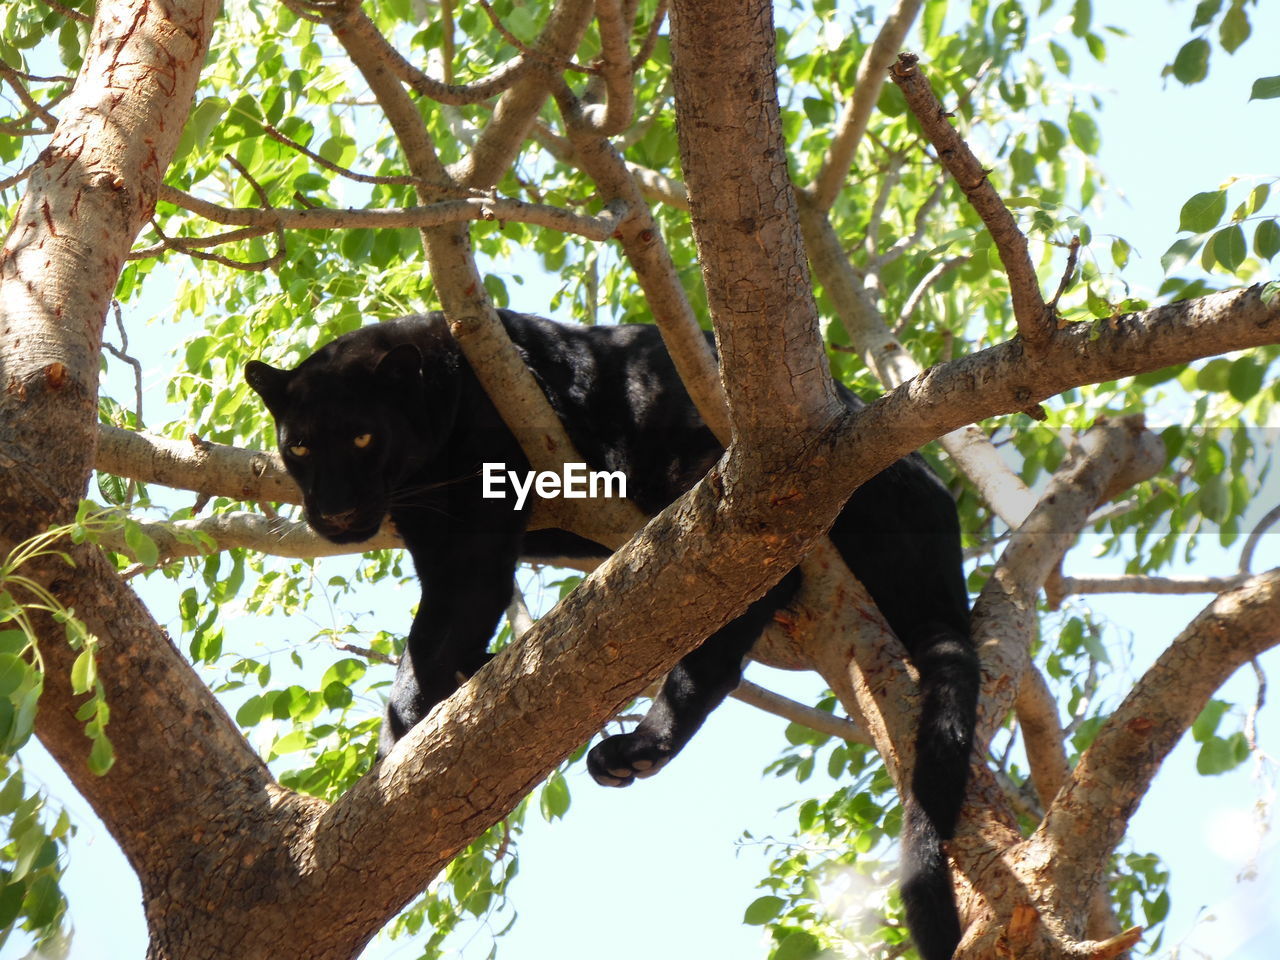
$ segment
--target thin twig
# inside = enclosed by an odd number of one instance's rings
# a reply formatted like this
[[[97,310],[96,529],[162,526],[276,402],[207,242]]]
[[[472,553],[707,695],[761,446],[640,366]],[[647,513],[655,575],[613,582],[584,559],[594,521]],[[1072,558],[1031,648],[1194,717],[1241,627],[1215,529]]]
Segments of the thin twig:
[[[121,305],[119,301],[113,298],[112,305],[117,328],[122,345],[118,348],[108,342],[104,341],[103,345],[112,355],[131,366],[134,372],[135,390],[135,421],[133,429],[138,430],[144,430],[142,384],[143,374],[141,362],[128,353],[128,336],[123,322]]]
[[[272,232],[274,228],[266,225],[247,227],[203,237],[181,237],[165,238],[159,243],[143,248],[133,250],[127,256],[127,260],[139,260],[162,257],[165,252],[189,254],[193,251],[230,243],[240,242],[262,236]]]
[[[1246,716],[1244,731],[1245,737],[1251,751],[1258,752],[1259,748],[1257,734],[1257,718],[1266,701],[1267,685],[1267,678],[1257,657],[1250,660],[1257,682],[1257,693],[1255,699]]]
[[[231,268],[254,272],[261,272],[278,265],[283,254],[283,245],[268,260],[256,261],[240,261],[217,254],[208,253],[199,249],[194,245],[184,245],[179,238],[170,238],[164,233],[157,220],[153,217],[151,221],[152,228],[161,239],[161,243],[153,247],[130,255],[129,259],[138,259],[146,255],[158,255],[153,251],[162,250],[170,250],[199,260],[218,263]],[[247,231],[236,231],[242,237],[251,232],[261,236],[270,231],[266,228],[252,228]]]
[[[0,61],[0,76],[7,80],[9,84],[30,115],[38,118],[50,125],[50,130],[57,123],[56,118],[49,112],[47,107],[40,104],[26,88],[21,81],[25,76],[15,69]]]
[[[334,647],[339,650],[357,655],[374,662],[395,666],[399,661],[397,657],[381,653],[373,649],[345,642],[335,642]]]
[[[511,45],[527,56],[536,58],[542,61],[566,70],[588,74],[594,74],[598,72],[597,68],[579,64],[571,59],[552,56],[545,52],[531,47],[509,32],[487,0],[477,0],[498,33]]]
[[[669,0],[660,0],[645,37],[638,50],[631,60],[631,73],[636,72],[651,56],[656,46],[660,30],[665,20],[668,10]]]
[[[941,261],[933,266],[921,279],[908,297],[899,314],[898,320],[893,329],[893,336],[900,339],[905,333],[912,317],[932,285],[948,272],[968,262],[971,258],[968,254]],[[942,360],[950,360],[953,336],[944,349]],[[947,330],[944,335],[951,335]]]
[[[903,159],[899,153],[891,155],[887,166],[881,175],[876,194],[869,216],[865,240],[866,253],[869,258],[874,258],[877,253],[881,223],[890,195],[901,179]]]
[[[918,245],[926,233],[928,216],[941,201],[945,191],[945,181],[940,179],[930,194],[920,206],[915,214],[912,233],[896,242],[892,247],[874,259],[873,268],[877,271],[901,257],[904,253]]]
[[[118,349],[104,339],[103,347],[110,353],[133,368],[135,393],[135,421],[132,429],[140,431],[144,429],[143,416],[143,400],[142,367],[140,361],[128,353],[128,337],[123,321],[121,303],[113,297],[112,302],[114,316],[122,344]],[[126,489],[125,506],[131,505],[137,490],[137,480],[129,477]]]
[[[92,23],[93,18],[62,3],[57,0],[42,0],[45,4],[56,11],[61,13],[71,19],[84,23]]]
[[[0,190],[6,189],[24,181],[31,175],[40,161],[37,157],[37,159],[11,177],[0,179]]]
[[[1258,523],[1248,537],[1242,549],[1239,565],[1239,569],[1242,574],[1250,573],[1252,565],[1254,554],[1262,536],[1280,519],[1280,504],[1270,510]]]
[[[262,127],[265,133],[272,139],[291,148],[304,155],[322,167],[357,182],[373,184],[400,185],[418,185],[423,183],[419,178],[406,175],[380,176],[359,173],[327,160],[320,155],[285,134],[272,124],[264,123]]]
[[[896,53],[901,49],[906,35],[919,12],[923,0],[899,0],[887,16],[876,39],[867,49],[859,65],[852,94],[838,122],[836,132],[815,182],[808,192],[817,209],[824,213],[829,211],[844,184],[858,147],[867,131],[868,124],[884,82],[885,72]]]
[[[408,208],[372,210],[313,207],[305,210],[275,209],[266,210],[247,207],[228,208],[165,185],[160,185],[159,198],[222,225],[274,229],[278,225],[286,229],[421,228],[472,220],[530,223],[600,241],[608,240],[617,228],[620,211],[610,205],[597,216],[585,216],[557,207],[505,198],[479,196]]]
[[[854,722],[797,702],[744,679],[731,694],[733,698],[821,733],[825,733],[854,743],[871,744],[870,737]]]
[[[1080,245],[1080,239],[1077,235],[1072,237],[1068,249],[1067,263],[1055,294],[1048,304],[1050,310],[1056,315],[1059,300],[1068,288],[1072,280],[1077,262]]]

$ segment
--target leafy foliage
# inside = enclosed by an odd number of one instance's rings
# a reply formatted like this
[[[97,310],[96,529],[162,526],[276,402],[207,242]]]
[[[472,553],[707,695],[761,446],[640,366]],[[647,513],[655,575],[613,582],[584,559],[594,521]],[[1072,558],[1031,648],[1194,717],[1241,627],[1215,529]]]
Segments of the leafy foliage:
[[[18,752],[32,736],[39,701],[47,673],[38,642],[37,621],[44,616],[63,626],[66,642],[78,652],[69,677],[73,694],[86,696],[76,715],[92,744],[86,761],[93,774],[104,775],[114,763],[114,751],[106,732],[110,712],[101,680],[97,676],[95,653],[98,641],[74,615],[23,569],[44,559],[75,565],[60,541],[80,542],[101,536],[109,528],[123,524],[125,518],[90,511],[92,504],[84,503],[74,524],[53,529],[14,548],[0,565],[0,820],[7,828],[7,841],[0,846],[0,947],[18,926],[30,933],[37,948],[53,951],[65,938],[62,923],[67,903],[60,887],[65,849],[72,829],[65,810],[52,815],[42,790],[28,790]]]
[[[344,563],[276,560],[238,550],[164,563],[137,518],[186,519],[194,512],[176,497],[98,476],[98,496],[131,512],[117,519],[126,549],[117,562],[144,575],[190,656],[286,786],[323,798],[337,797],[372,765],[381,698],[404,638],[366,625],[370,608],[403,610],[409,573],[398,555],[382,552]],[[166,398],[178,418],[150,429],[245,446],[269,446],[271,425],[238,372],[250,358],[291,366],[320,343],[367,322],[434,306],[418,233],[410,228],[293,231],[271,270],[243,271],[277,252],[271,235],[238,238],[217,248],[226,261],[183,262],[163,245],[214,233],[205,219],[164,198],[139,245],[158,252],[126,264],[115,294],[132,316],[156,315],[174,348]],[[1098,23],[1091,0],[925,2],[917,46],[957,123],[988,163],[993,181],[1030,237],[1045,288],[1058,282],[1073,236],[1087,253],[1058,307],[1064,319],[1101,322],[1147,305],[1123,277],[1133,248],[1125,237],[1094,237],[1089,219],[1110,188],[1096,162],[1102,143],[1097,95],[1073,79],[1079,62],[1106,59],[1121,33]],[[228,207],[288,207],[407,209],[419,204],[388,123],[326,28],[266,0],[229,0],[166,184]],[[1268,472],[1263,438],[1247,427],[1274,417],[1276,347],[1070,391],[1049,404],[1043,424],[1017,414],[985,425],[1032,486],[1063,463],[1070,436],[1100,417],[1161,407],[1169,468],[1095,528],[1133,573],[1156,573],[1193,554],[1202,535],[1232,544],[1258,519],[1251,511]],[[887,86],[830,221],[907,351],[924,366],[1010,336],[1009,283],[989,237],[959,191],[926,156],[900,92]],[[804,782],[823,768],[842,786],[796,805],[796,837],[776,844],[770,873],[743,920],[770,929],[773,960],[799,960],[825,951],[875,957],[906,943],[898,902],[883,892],[902,815],[887,774],[871,751],[792,727],[772,772]],[[615,248],[519,223],[485,222],[470,231],[492,300],[588,322],[648,322],[649,307]],[[778,10],[779,79],[791,174],[799,187],[813,183],[885,6],[820,1]],[[1280,250],[1275,177],[1238,177],[1206,187],[1183,203],[1158,297],[1174,300],[1265,277]],[[109,712],[93,667],[93,638],[19,577],[20,556],[0,570],[0,749],[8,763],[29,736],[43,671],[25,612],[43,604],[82,651],[73,676],[98,771],[110,767]],[[469,847],[390,928],[437,958],[465,917],[505,916],[527,803]],[[64,906],[56,879],[69,828],[61,814],[52,824],[12,764],[0,792],[10,840],[0,851],[0,928],[19,923],[54,938]],[[406,57],[460,83],[486,76],[516,55],[477,5],[461,5],[454,16],[405,0],[376,0],[363,7]],[[1107,713],[1095,693],[1117,631],[1081,601],[1062,612],[1043,611],[1039,659],[1067,705],[1074,751],[1085,749]],[[73,74],[79,67],[88,27],[38,0],[11,0],[0,17],[0,61],[19,72]],[[628,162],[679,176],[667,39],[662,35],[634,80],[641,117],[622,142]],[[499,195],[599,212],[596,184],[545,140],[527,150],[496,188]],[[1166,74],[1187,85],[1206,78],[1217,46],[1232,54],[1252,37],[1249,0],[1202,0]],[[1153,856],[1126,853],[1114,860],[1113,894],[1122,914],[1157,927],[1168,913],[1167,875]],[[928,452],[956,489],[978,587],[995,559],[1004,526],[935,452]],[[1195,727],[1201,773],[1217,774],[1239,763],[1247,749],[1227,703],[1215,701]],[[436,107],[423,100],[418,108],[444,163],[461,161],[492,105]],[[694,310],[706,312],[687,212],[658,204],[654,213]],[[835,375],[857,389],[876,391],[827,290],[816,290]],[[535,37],[548,5],[495,0],[493,11],[518,38]],[[537,809],[548,819],[573,815],[567,779],[558,771],[540,789]],[[995,748],[1012,792],[1028,794],[1025,766],[1007,730]],[[13,125],[0,124],[0,163],[20,168],[37,150]],[[110,389],[100,405],[103,422],[142,427],[123,391]],[[58,79],[35,86],[40,104],[55,105],[70,85]],[[1280,77],[1255,82],[1253,99],[1280,97]],[[271,643],[255,643],[238,619],[267,623]],[[657,0],[642,0],[637,23],[648,24]],[[600,45],[591,34],[577,56],[588,62]],[[217,498],[206,509],[261,509]],[[547,106],[540,118],[554,130],[558,116]],[[98,523],[83,513],[77,536]],[[64,4],[90,14],[92,0]]]

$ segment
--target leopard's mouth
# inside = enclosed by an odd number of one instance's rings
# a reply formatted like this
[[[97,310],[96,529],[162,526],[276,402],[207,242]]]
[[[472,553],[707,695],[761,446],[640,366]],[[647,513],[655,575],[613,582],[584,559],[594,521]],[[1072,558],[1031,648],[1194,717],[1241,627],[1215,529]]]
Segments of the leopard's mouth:
[[[382,514],[375,515],[353,508],[344,512],[324,514],[308,509],[306,513],[307,522],[315,532],[331,542],[339,544],[359,543],[370,539],[377,534],[381,527]]]

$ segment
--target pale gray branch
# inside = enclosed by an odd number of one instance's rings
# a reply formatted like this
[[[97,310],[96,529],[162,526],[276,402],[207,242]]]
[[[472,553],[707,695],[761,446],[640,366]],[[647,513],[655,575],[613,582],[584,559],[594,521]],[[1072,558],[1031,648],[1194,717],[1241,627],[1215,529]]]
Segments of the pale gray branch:
[[[876,39],[866,52],[858,69],[853,93],[839,121],[836,134],[812,191],[812,198],[819,211],[829,210],[843,185],[884,83],[887,70],[902,47],[906,36],[922,5],[922,0],[900,0],[887,17]]]
[[[1199,577],[1192,576],[1104,575],[1077,577],[1062,577],[1054,583],[1054,596],[1062,596],[1082,594],[1109,594],[1126,593],[1137,594],[1182,595],[1201,593],[1219,593],[1238,586],[1249,578],[1247,574]]]
[[[1067,463],[1055,475],[1032,513],[1012,537],[976,602],[972,618],[974,637],[982,656],[987,683],[983,687],[976,743],[986,743],[1018,696],[1017,686],[1029,669],[1029,646],[1035,618],[1035,599],[1050,573],[1072,545],[1092,511],[1111,494],[1159,470],[1164,464],[1164,448],[1157,436],[1147,431],[1140,416],[1119,421],[1101,421],[1080,439]]]

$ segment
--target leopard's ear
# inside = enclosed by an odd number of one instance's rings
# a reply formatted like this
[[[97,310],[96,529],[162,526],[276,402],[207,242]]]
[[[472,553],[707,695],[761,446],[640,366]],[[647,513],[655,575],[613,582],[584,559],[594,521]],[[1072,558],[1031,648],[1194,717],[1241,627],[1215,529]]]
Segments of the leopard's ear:
[[[244,370],[246,382],[263,400],[269,411],[277,417],[282,413],[287,405],[286,400],[287,386],[292,376],[292,372],[274,367],[262,361],[253,360],[246,363]]]
[[[387,384],[395,388],[420,388],[423,383],[423,357],[418,347],[412,343],[402,343],[388,351],[377,363],[374,373]]]

